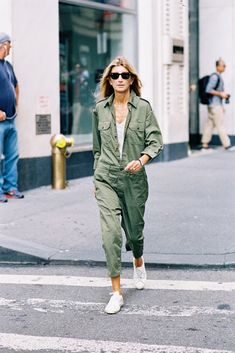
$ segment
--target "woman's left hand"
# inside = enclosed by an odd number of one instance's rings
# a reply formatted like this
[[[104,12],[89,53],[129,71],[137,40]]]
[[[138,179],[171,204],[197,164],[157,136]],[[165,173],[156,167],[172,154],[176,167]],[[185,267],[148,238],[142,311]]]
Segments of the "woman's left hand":
[[[141,170],[142,169],[142,165],[140,161],[141,160],[134,160],[130,162],[129,162],[125,168],[125,171],[130,171],[131,173],[135,173]]]

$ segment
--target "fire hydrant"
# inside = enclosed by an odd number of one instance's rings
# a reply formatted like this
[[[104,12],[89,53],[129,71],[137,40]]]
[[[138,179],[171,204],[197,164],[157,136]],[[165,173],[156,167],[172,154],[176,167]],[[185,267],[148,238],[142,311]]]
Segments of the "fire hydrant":
[[[70,155],[66,148],[74,145],[74,139],[72,138],[65,137],[64,135],[60,134],[54,134],[51,138],[50,143],[52,147],[52,188],[55,189],[64,189],[66,186],[66,160]]]

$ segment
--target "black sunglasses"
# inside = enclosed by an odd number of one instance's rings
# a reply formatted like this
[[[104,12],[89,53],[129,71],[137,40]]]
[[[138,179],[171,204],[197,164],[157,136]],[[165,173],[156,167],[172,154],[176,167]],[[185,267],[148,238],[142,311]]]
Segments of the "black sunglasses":
[[[122,77],[122,79],[127,80],[131,77],[131,73],[127,72],[122,72],[124,73],[110,73],[110,75],[111,79],[116,80],[119,78],[120,75]]]

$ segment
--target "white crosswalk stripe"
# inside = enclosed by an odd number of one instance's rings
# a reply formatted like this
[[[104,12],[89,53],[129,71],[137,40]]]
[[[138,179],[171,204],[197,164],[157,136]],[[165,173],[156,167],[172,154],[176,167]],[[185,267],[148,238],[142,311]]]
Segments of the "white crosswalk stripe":
[[[0,284],[15,284],[38,285],[47,285],[68,286],[91,287],[110,287],[110,281],[108,278],[86,277],[64,276],[51,276],[23,275],[19,276],[15,275],[0,275]],[[196,281],[190,281],[156,280],[147,280],[145,288],[155,290],[161,290],[204,291],[235,291],[235,282],[224,282],[222,283],[218,282]],[[121,283],[123,288],[135,288],[132,279],[122,279]]]
[[[133,352],[138,353],[235,353],[227,350],[215,350],[191,347],[174,346],[152,345],[138,343],[105,341],[93,340],[86,340],[73,338],[55,337],[50,337],[30,336],[6,333],[0,333],[0,347],[8,349],[13,349],[27,352],[30,351],[48,350],[49,351],[79,353],[89,352],[96,353],[129,353]]]
[[[100,303],[94,302],[86,302],[66,300],[54,300],[39,298],[31,298],[19,300],[15,299],[0,298],[0,309],[4,307],[12,310],[19,311],[26,309],[31,309],[36,311],[48,313],[48,312],[62,314],[67,310],[71,310],[73,312],[89,312],[94,311],[106,315],[104,312],[105,302]],[[235,310],[231,310],[230,307],[219,308],[213,307],[185,306],[169,306],[165,307],[161,305],[131,305],[125,304],[120,313],[120,314],[165,317],[188,317],[200,315],[214,315],[235,316]]]
[[[95,353],[203,353],[235,353],[231,350],[219,349],[212,349],[201,347],[177,345],[163,345],[128,342],[120,342],[109,340],[100,340],[63,337],[63,330],[61,336],[55,337],[37,335],[30,331],[31,335],[20,334],[8,331],[7,333],[0,331],[0,352],[4,352],[3,349],[18,352],[26,353],[42,351],[52,353],[82,353],[86,352]],[[90,314],[106,315],[104,312],[105,302],[86,301],[80,300],[45,298],[35,297],[22,298],[14,296],[14,291],[10,296],[0,297],[0,310],[8,312],[21,312],[33,317],[33,313],[39,313],[36,315],[57,315],[55,318],[63,320],[63,315],[70,318],[73,312],[78,317],[83,315]],[[232,320],[235,315],[235,309],[228,304],[219,305],[217,301],[214,305],[209,301],[209,305],[200,306],[175,303],[152,305],[146,301],[146,304],[129,304],[127,301],[118,315],[119,318],[126,316],[122,320],[127,320],[135,315],[139,315],[139,317],[152,320],[156,317],[166,320],[168,318],[194,318],[191,320],[201,320],[200,316],[207,317],[209,321],[213,316],[220,317]],[[18,275],[0,274],[0,284],[5,285],[10,285],[30,286],[30,293],[35,293],[36,286],[44,287],[45,286],[84,287],[105,288],[110,286],[110,281],[108,278],[53,275]],[[235,282],[224,282],[164,280],[148,280],[145,288],[149,290],[180,291],[197,292],[201,292],[208,293],[209,297],[214,291],[215,295],[225,292],[231,296],[235,290]],[[122,279],[122,288],[126,289],[130,288],[134,288],[132,279]]]

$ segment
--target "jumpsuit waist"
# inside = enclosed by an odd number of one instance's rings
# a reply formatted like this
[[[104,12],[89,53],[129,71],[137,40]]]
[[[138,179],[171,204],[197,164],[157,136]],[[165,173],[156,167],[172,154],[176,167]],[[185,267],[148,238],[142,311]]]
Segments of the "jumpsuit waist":
[[[120,165],[121,166],[109,165],[105,164],[101,164],[99,165],[98,165],[96,169],[99,170],[101,169],[108,172],[120,172],[124,171],[125,167]]]
[[[94,172],[94,176],[95,180],[98,180],[102,182],[102,181],[113,185],[117,185],[117,183],[122,183],[128,180],[132,182],[138,182],[138,180],[146,179],[147,178],[145,168],[143,168],[139,171],[133,174],[130,170],[126,171],[124,166],[122,165],[117,165],[99,164],[99,162]]]
[[[96,168],[96,170],[102,170],[108,172],[123,172],[132,174],[134,174],[129,171],[125,171],[126,165],[128,163],[125,163],[125,165],[112,165],[100,163],[99,162]],[[145,169],[146,168],[142,167],[141,172],[145,171]]]

